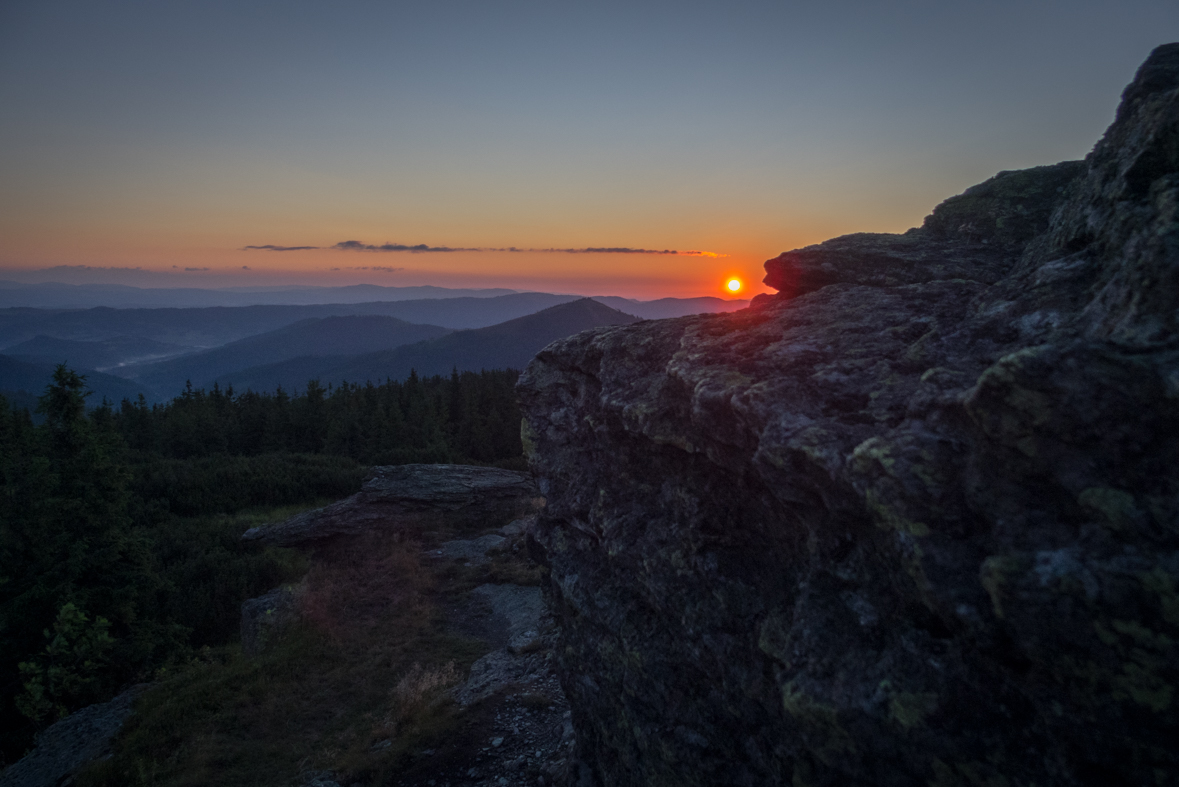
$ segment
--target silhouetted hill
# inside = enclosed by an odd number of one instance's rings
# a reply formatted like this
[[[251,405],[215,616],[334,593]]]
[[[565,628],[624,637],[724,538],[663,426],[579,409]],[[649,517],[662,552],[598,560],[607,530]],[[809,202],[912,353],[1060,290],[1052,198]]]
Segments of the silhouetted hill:
[[[748,299],[727,300],[710,296],[691,298],[666,298],[649,301],[640,301],[614,296],[594,296],[594,300],[621,311],[646,319],[664,319],[706,313],[717,313],[734,311],[745,308],[750,304]]]
[[[24,308],[0,309],[0,350],[41,335],[83,341],[98,341],[124,336],[133,336],[186,346],[210,348],[282,327],[304,319],[369,314],[392,316],[412,323],[438,325],[453,329],[481,328],[536,312],[553,305],[577,300],[577,296],[536,293],[521,293],[489,298],[472,297],[389,302],[295,306],[263,306],[199,308],[117,309],[102,307],[80,310],[48,310]]]
[[[310,379],[318,379],[322,384],[405,378],[415,369],[421,376],[448,374],[455,368],[461,371],[500,368],[523,368],[536,353],[551,342],[593,327],[635,323],[640,319],[589,299],[580,299],[486,328],[454,332],[446,336],[390,350],[345,358],[297,358],[287,361],[248,369],[217,379],[222,386],[232,384],[235,389],[273,390],[280,385],[289,390],[302,389]]]
[[[0,308],[0,351],[41,336],[78,341],[104,341],[124,337],[136,337],[169,344],[206,349],[283,327],[304,319],[370,314],[394,317],[411,323],[436,325],[452,329],[470,329],[490,326],[561,304],[579,300],[580,296],[543,293],[519,293],[493,297],[426,298],[413,300],[307,305],[270,305],[237,307],[116,309],[105,307],[67,310],[63,309]],[[642,318],[654,319],[745,308],[747,301],[727,301],[719,298],[663,299],[645,302],[605,295],[598,301]]]
[[[55,364],[64,362],[73,367],[103,370],[126,363],[154,360],[193,352],[194,348],[164,343],[138,337],[126,336],[93,342],[72,340],[46,336],[37,336],[32,339],[7,348],[6,355],[29,362]]]
[[[23,392],[34,397],[41,395],[49,384],[56,364],[28,362],[0,354],[0,392],[7,396],[11,393]],[[75,371],[85,375],[88,388],[94,392],[87,400],[88,406],[98,405],[104,397],[116,404],[125,398],[135,400],[141,392],[150,400],[154,393],[131,381],[107,374],[72,366]],[[11,396],[14,401],[27,402],[28,396]]]
[[[285,360],[302,355],[319,356],[342,356],[385,350],[446,335],[450,330],[439,326],[412,324],[396,318],[377,315],[359,315],[303,320],[270,332],[250,337],[210,350],[159,362],[122,367],[119,375],[135,380],[168,396],[179,394],[188,380],[196,387],[208,387],[218,378],[246,368]]]

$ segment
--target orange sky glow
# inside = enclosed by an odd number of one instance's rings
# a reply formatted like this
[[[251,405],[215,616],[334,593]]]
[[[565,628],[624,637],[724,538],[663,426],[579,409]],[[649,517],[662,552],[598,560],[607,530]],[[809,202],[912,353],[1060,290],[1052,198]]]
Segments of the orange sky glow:
[[[657,4],[628,5],[624,16],[609,4],[321,4],[298,1],[272,6],[251,3],[173,4],[17,4],[0,31],[0,280],[121,283],[149,287],[217,287],[291,284],[486,287],[642,298],[729,296],[728,279],[742,280],[741,299],[765,292],[763,262],[786,251],[852,232],[901,232],[918,225],[938,202],[1002,171],[1083,157],[1111,119],[1121,90],[1162,33],[1179,25],[1179,6],[1168,0],[1052,0],[1048,3],[940,4],[936,11],[857,2],[854,14],[834,4],[728,3],[692,5],[669,14]],[[466,249],[423,253],[332,248],[348,240]],[[694,250],[693,255],[491,251],[506,248]],[[313,247],[297,251],[243,250],[248,246]]]

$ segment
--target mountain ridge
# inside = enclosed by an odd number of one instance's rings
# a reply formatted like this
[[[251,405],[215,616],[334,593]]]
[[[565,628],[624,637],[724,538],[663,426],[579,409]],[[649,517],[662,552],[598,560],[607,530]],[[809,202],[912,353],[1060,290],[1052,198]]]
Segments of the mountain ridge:
[[[102,341],[128,335],[178,345],[207,349],[309,318],[369,314],[384,315],[419,324],[432,324],[455,330],[485,327],[585,297],[544,293],[519,293],[483,298],[472,297],[295,306],[272,305],[227,307],[116,309],[102,306],[85,309],[36,309],[29,307],[0,308],[0,351],[40,335],[69,340]],[[642,302],[602,297],[616,308],[622,306],[639,317],[654,318],[744,308],[749,302],[709,297]]]
[[[120,367],[119,374],[163,393],[178,391],[189,381],[196,387],[209,387],[217,379],[241,370],[302,356],[335,356],[384,350],[446,335],[451,330],[437,326],[405,322],[397,318],[381,315],[350,315],[306,319],[268,332],[247,337],[216,348],[168,360]]]
[[[220,376],[216,382],[223,387],[232,386],[236,389],[271,390],[280,385],[288,389],[302,387],[311,379],[318,379],[321,384],[405,379],[414,370],[419,376],[448,375],[456,367],[460,372],[497,368],[522,368],[534,354],[552,341],[592,327],[629,324],[640,319],[586,298],[548,308],[539,312],[484,328],[453,332],[444,336],[389,350],[357,356],[344,360],[326,358],[314,360],[303,357]]]

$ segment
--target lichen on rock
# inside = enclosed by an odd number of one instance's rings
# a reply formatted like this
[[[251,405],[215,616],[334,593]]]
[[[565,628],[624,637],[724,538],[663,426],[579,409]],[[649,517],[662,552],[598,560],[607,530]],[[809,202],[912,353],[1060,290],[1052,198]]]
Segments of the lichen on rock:
[[[780,292],[744,311],[593,330],[556,342],[538,354],[519,382],[531,463],[548,504],[533,531],[533,551],[551,569],[545,593],[562,631],[556,653],[584,764],[600,783],[618,785],[1155,784],[1179,779],[1179,600],[1179,137],[1179,43],[1155,49],[1125,93],[1113,124],[1085,161],[1002,174],[938,206],[924,225],[903,235],[851,235],[767,261],[767,282]]]

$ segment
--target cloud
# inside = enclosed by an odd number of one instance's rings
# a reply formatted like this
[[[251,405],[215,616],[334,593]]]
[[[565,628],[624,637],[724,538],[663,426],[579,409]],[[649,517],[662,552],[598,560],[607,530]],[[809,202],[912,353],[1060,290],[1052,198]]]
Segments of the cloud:
[[[243,270],[250,270],[249,266],[244,266],[244,265],[240,267]]]
[[[292,251],[326,249],[341,251],[428,253],[437,252],[495,252],[530,253],[606,254],[661,255],[674,256],[694,256],[714,258],[727,257],[727,254],[699,250],[649,249],[625,247],[547,248],[520,248],[515,246],[502,248],[431,246],[427,244],[410,245],[397,243],[367,244],[358,240],[346,240],[328,247],[306,246],[253,245],[245,246],[242,250]],[[372,270],[383,270],[378,267]]]
[[[256,250],[279,251],[279,252],[288,251],[315,250],[321,248],[316,246],[283,246],[270,244],[264,245],[247,245],[240,250]]]
[[[188,272],[201,271],[207,271],[211,269],[208,267],[187,267],[183,269]]]
[[[466,248],[455,248],[444,246],[432,247],[426,244],[410,245],[390,243],[379,245],[364,244],[362,241],[348,240],[336,244],[329,248],[337,250],[352,251],[399,252],[409,252],[413,253],[430,252],[482,251],[482,249]]]

